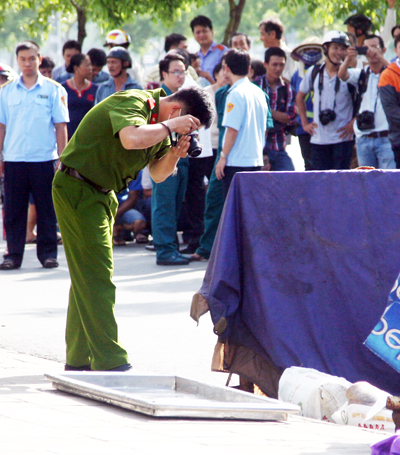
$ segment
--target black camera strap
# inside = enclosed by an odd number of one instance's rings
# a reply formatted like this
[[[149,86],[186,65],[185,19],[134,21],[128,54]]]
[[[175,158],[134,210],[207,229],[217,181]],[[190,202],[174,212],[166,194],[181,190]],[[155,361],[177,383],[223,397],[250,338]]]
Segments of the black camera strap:
[[[363,74],[360,74],[359,85],[360,105],[361,107],[363,96],[367,90],[368,86],[369,79],[371,71],[370,67],[368,66],[366,73],[365,71],[365,76],[361,83],[362,75]],[[373,111],[375,114],[378,100],[379,96],[380,98],[379,91],[378,89],[376,95],[374,109]],[[387,68],[384,65],[381,69],[380,74]]]
[[[322,105],[321,101],[322,97],[323,86],[324,72],[325,64],[322,64],[319,70],[318,90],[319,92],[319,113],[321,113],[321,109]],[[340,80],[336,74],[336,78],[334,90],[334,97],[333,112],[335,112],[336,104],[336,98],[338,91],[339,93],[340,85]]]

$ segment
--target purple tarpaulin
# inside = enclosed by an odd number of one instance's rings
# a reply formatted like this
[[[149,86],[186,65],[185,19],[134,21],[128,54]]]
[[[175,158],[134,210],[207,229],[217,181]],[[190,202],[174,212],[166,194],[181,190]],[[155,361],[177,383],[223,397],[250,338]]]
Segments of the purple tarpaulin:
[[[228,339],[255,350],[258,354],[271,359],[277,367],[304,366],[345,378],[352,382],[364,380],[392,393],[400,393],[400,375],[367,349],[363,343],[379,320],[387,304],[388,295],[400,271],[400,171],[368,171],[288,172],[257,172],[236,174],[226,202],[201,292],[209,304],[214,325],[223,317],[229,322],[221,337],[222,341]]]

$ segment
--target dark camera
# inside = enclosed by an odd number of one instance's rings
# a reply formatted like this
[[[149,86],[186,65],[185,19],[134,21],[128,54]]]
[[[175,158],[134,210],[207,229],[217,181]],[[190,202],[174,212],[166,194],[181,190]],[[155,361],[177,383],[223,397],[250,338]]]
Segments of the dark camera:
[[[360,131],[369,130],[375,128],[374,116],[374,112],[368,111],[364,111],[356,115],[356,118],[357,126]]]
[[[355,46],[355,48],[358,54],[361,55],[367,55],[368,47],[369,46]]]
[[[190,136],[190,143],[189,148],[187,152],[190,157],[194,158],[199,156],[202,152],[202,146],[199,142],[198,137],[198,132],[195,131],[191,133],[186,136]],[[184,135],[178,135],[176,140],[179,140],[179,138]]]
[[[336,119],[336,114],[333,110],[329,109],[324,109],[326,110],[322,110],[319,115],[319,119],[322,125],[325,126]]]

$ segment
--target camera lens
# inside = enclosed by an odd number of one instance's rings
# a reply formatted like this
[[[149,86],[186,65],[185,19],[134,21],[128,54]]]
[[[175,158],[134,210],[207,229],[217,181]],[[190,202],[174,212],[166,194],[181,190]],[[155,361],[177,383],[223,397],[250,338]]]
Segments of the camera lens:
[[[197,138],[197,134],[193,133],[191,133],[190,135],[189,133],[190,139],[190,143],[188,151],[188,155],[193,158],[198,157],[202,152],[202,146],[199,142]]]

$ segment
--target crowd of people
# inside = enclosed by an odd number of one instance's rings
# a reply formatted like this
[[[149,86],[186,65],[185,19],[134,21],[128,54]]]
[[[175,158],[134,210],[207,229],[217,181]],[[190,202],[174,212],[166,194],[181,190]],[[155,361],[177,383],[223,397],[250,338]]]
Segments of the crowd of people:
[[[199,86],[211,95],[217,114],[210,128],[197,131],[191,138],[191,148],[200,143],[199,154],[191,153],[177,162],[177,171],[161,182],[154,182],[147,166],[117,194],[118,206],[113,233],[113,243],[115,247],[134,241],[155,252],[158,265],[184,265],[209,258],[224,202],[234,174],[241,171],[294,171],[294,165],[285,148],[292,137],[297,135],[306,170],[349,169],[357,165],[385,169],[400,168],[400,134],[399,99],[400,63],[397,57],[391,63],[385,59],[385,50],[393,39],[396,54],[400,57],[400,25],[396,25],[395,0],[388,0],[386,21],[381,33],[373,33],[373,23],[367,16],[356,14],[346,19],[347,33],[331,29],[322,37],[310,36],[294,49],[289,49],[283,39],[284,27],[278,18],[267,18],[259,24],[259,35],[265,49],[264,61],[251,57],[251,40],[246,34],[238,32],[231,36],[228,47],[215,41],[212,21],[206,16],[197,16],[189,24],[200,49],[193,55],[187,51],[187,37],[176,32],[165,38],[165,55],[156,66],[145,72],[130,54],[131,37],[124,30],[111,30],[103,42],[107,50],[93,48],[84,54],[78,41],[68,40],[62,48],[63,65],[56,67],[50,57],[41,56],[39,47],[32,41],[21,42],[16,49],[20,77],[10,68],[0,64],[0,144],[2,152],[4,219],[7,247],[0,270],[11,270],[21,267],[25,242],[37,243],[37,255],[44,268],[57,267],[57,244],[61,242],[51,195],[52,182],[60,156],[88,112],[115,93],[132,89],[148,91],[161,88],[168,97],[187,87]],[[183,231],[184,250],[180,246],[177,231]],[[172,145],[178,139],[168,130]]]
[[[396,25],[394,0],[388,0],[387,18],[381,34],[373,33],[373,24],[367,16],[356,14],[346,20],[347,33],[331,29],[321,38],[312,35],[291,51],[283,40],[284,26],[277,18],[264,19],[259,25],[260,39],[265,46],[264,62],[251,57],[251,39],[239,31],[230,38],[229,47],[215,42],[212,21],[206,16],[196,16],[189,25],[200,48],[196,54],[188,54],[186,36],[175,33],[165,38],[165,56],[145,74],[129,53],[130,37],[121,29],[107,33],[104,45],[109,50],[93,49],[84,54],[78,41],[67,41],[63,48],[64,64],[56,68],[50,58],[41,56],[39,46],[30,40],[16,46],[16,58],[20,73],[19,77],[9,68],[0,65],[0,142],[2,156],[4,227],[8,246],[0,270],[12,270],[21,268],[26,240],[35,238],[38,259],[45,269],[58,267],[57,244],[63,242],[71,279],[66,334],[66,370],[102,370],[127,371],[131,368],[127,352],[120,343],[114,314],[113,249],[133,240],[156,252],[156,263],[161,266],[183,265],[209,258],[225,200],[235,173],[245,171],[295,171],[286,147],[293,135],[298,136],[306,170],[350,169],[353,155],[360,165],[384,169],[400,168],[400,25]],[[397,56],[392,63],[385,59],[385,50],[393,38]],[[176,234],[182,230],[186,248],[182,250]]]

